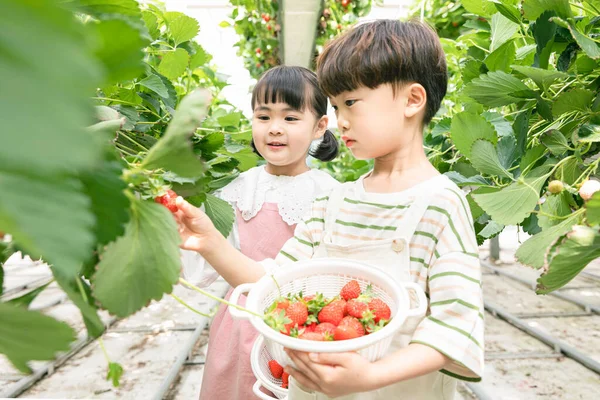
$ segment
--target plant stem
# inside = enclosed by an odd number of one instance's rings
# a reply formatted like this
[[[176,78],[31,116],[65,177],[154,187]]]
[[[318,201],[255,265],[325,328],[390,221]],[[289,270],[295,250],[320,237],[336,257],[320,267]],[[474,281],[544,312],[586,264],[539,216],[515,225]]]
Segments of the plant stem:
[[[101,337],[97,339],[100,346],[102,350],[104,355],[107,362],[108,363],[110,364],[111,361],[108,354],[103,342],[103,340]]]
[[[174,294],[171,294],[171,298],[172,297],[177,301],[187,308],[196,313],[205,317],[210,318],[214,316],[214,313],[208,314],[203,313],[194,308],[189,305],[183,300]]]

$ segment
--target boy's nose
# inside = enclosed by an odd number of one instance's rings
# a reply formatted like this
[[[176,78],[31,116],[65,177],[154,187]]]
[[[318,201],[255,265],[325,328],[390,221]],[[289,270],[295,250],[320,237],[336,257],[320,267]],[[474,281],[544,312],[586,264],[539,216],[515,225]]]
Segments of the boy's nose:
[[[338,118],[337,123],[338,123],[338,127],[342,132],[349,130],[349,123],[347,120],[342,118]]]

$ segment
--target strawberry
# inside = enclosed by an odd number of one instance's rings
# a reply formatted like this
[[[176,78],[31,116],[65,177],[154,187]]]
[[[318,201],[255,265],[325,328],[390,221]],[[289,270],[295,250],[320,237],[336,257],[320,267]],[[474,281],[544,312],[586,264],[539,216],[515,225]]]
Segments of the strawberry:
[[[289,382],[289,374],[284,371],[281,378],[282,380],[282,388],[288,388]]]
[[[381,320],[389,320],[391,316],[391,311],[388,305],[380,299],[377,298],[370,301],[368,305],[370,311],[372,311],[374,315],[374,320],[377,324]]]
[[[339,327],[344,326],[349,326],[353,328],[358,334],[360,336],[364,336],[365,334],[365,330],[362,324],[357,318],[351,316],[347,316],[342,319],[342,320],[339,325]]]
[[[270,360],[268,363],[269,368],[273,377],[277,379],[281,378],[283,373],[284,373],[283,367],[275,360]]]
[[[176,202],[177,194],[172,190],[167,190],[165,194],[161,196],[159,196],[154,199],[156,203],[161,204],[167,208],[173,213],[177,212],[179,210],[178,209],[175,203]]]
[[[354,299],[359,297],[361,293],[361,289],[359,283],[355,280],[351,280],[345,285],[343,287],[340,292],[340,296],[347,301],[351,299]]]
[[[338,325],[345,315],[346,307],[346,302],[343,300],[336,300],[323,307],[322,309],[318,314],[318,319],[320,323],[329,322],[336,326]]]
[[[315,299],[315,295],[309,295],[304,297],[304,301],[308,302],[314,299]]]
[[[324,341],[325,339],[323,334],[322,333],[312,332],[305,332],[299,336],[299,339],[309,340],[318,341]]]
[[[283,298],[283,299],[277,302],[276,305],[276,309],[282,309],[284,310],[288,308],[290,304],[290,301],[287,299]]]
[[[325,322],[324,323],[318,324],[316,327],[314,332],[324,334],[326,333],[332,336],[335,330],[336,326],[331,323]]]
[[[587,179],[589,180],[584,181],[579,189],[579,194],[584,201],[589,201],[594,194],[595,192],[600,191],[600,181],[592,180]]]
[[[291,321],[292,326],[298,325],[299,326],[303,325],[306,321],[308,317],[308,311],[307,307],[304,303],[300,302],[294,302],[287,307],[286,311],[286,315]]]
[[[334,340],[338,341],[341,340],[346,340],[356,338],[360,336],[358,332],[357,332],[355,328],[349,325],[343,325],[337,327],[334,333]]]
[[[318,326],[319,325],[315,322],[313,322],[305,326],[304,331],[305,332],[315,332],[315,331]]]
[[[355,299],[352,299],[348,301],[347,305],[347,309],[348,315],[359,319],[363,317],[364,312],[368,310],[368,305],[365,303],[359,300]]]

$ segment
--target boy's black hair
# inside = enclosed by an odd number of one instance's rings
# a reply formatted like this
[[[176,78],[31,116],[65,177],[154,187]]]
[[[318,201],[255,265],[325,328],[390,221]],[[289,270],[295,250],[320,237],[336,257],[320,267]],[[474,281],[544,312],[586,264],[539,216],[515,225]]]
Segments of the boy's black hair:
[[[320,88],[315,73],[305,68],[296,66],[278,66],[266,71],[261,77],[252,92],[251,106],[253,110],[257,104],[265,104],[282,102],[301,112],[308,108],[318,119],[327,114],[327,97]],[[315,150],[308,151],[311,156],[322,161],[330,161],[338,155],[338,143],[331,130],[326,130],[321,142]],[[252,141],[251,145],[255,152],[260,155]]]
[[[426,111],[423,122],[428,124],[439,109],[447,90],[448,75],[445,57],[438,35],[428,25],[415,21],[404,22],[396,20],[387,20],[383,19],[358,25],[329,43],[317,60],[317,72],[320,84],[327,95],[336,96],[345,91],[352,91],[364,86],[373,89],[383,84],[391,84],[394,89],[407,83],[419,83],[425,88],[427,95]]]

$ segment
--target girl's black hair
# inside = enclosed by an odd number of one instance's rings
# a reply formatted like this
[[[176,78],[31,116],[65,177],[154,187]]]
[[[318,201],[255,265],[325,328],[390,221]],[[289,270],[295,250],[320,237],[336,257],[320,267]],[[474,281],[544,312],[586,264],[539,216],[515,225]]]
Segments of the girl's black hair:
[[[327,97],[321,90],[315,73],[305,68],[296,66],[277,66],[266,71],[261,77],[252,92],[251,106],[253,110],[258,102],[266,104],[279,102],[285,103],[302,113],[308,105],[312,112],[318,119],[327,114]],[[321,142],[317,148],[308,152],[311,156],[322,161],[331,161],[338,155],[338,143],[331,130],[326,130]],[[254,151],[259,154],[252,140],[251,145]]]

